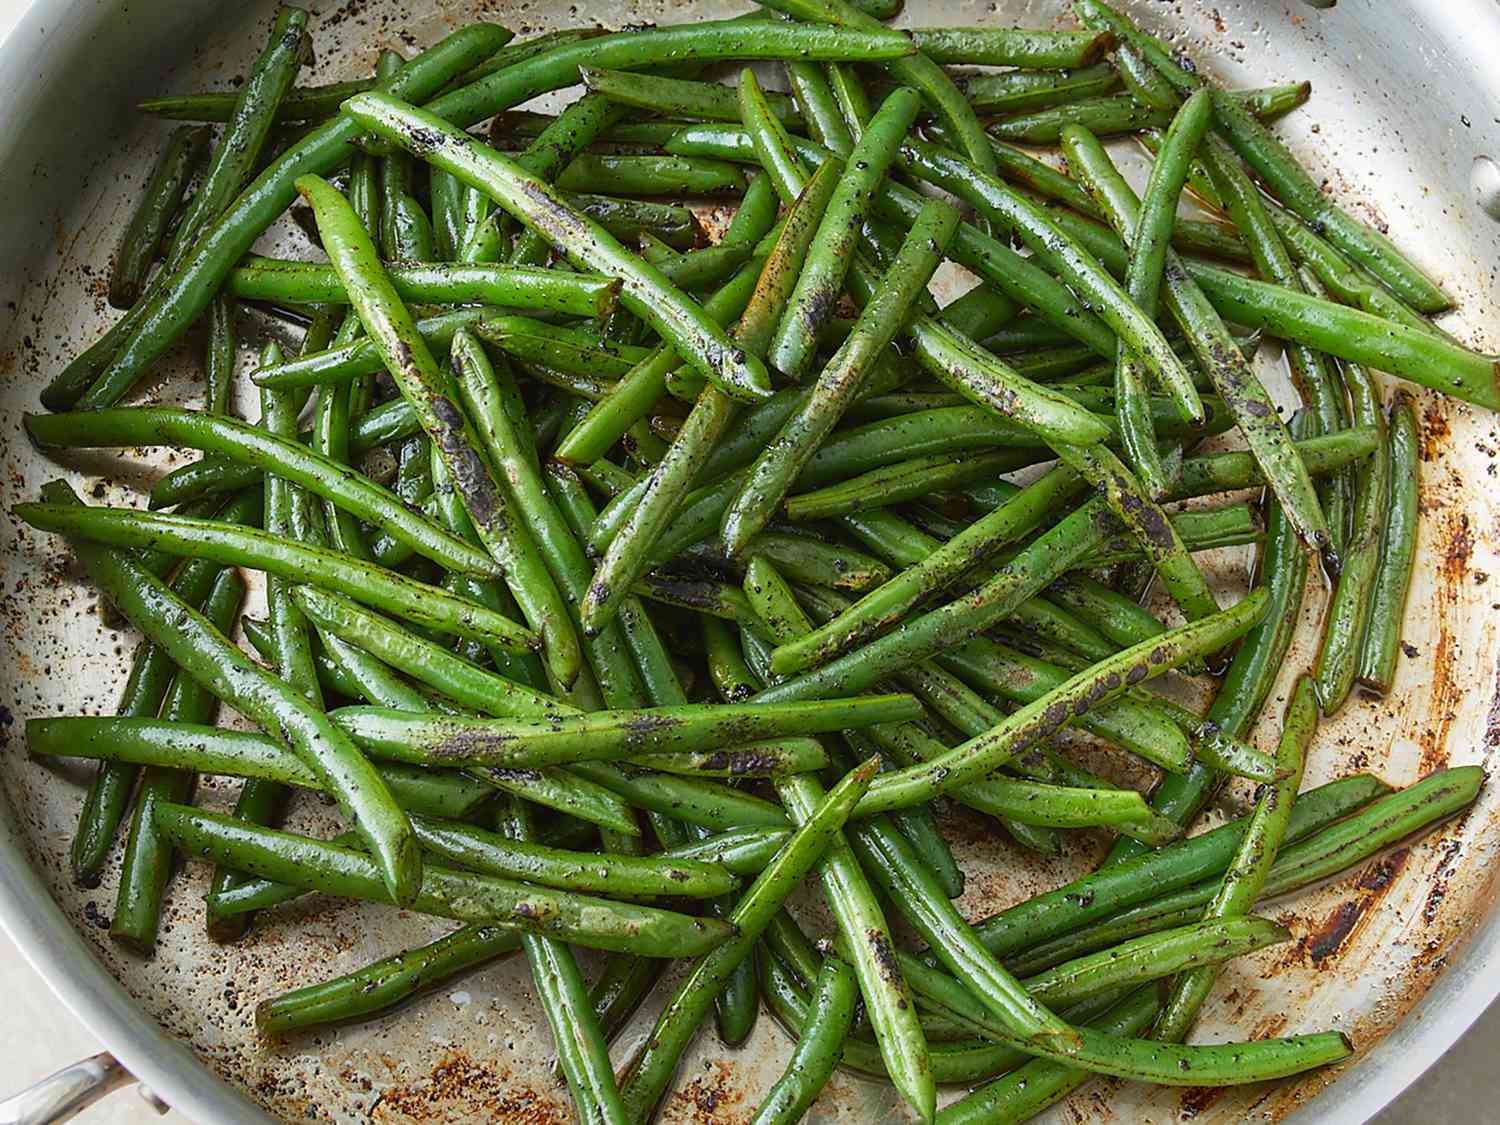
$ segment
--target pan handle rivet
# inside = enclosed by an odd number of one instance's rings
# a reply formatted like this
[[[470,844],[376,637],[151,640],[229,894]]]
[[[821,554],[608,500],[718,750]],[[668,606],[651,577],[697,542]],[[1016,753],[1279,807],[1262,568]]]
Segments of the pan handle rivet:
[[[1337,0],[1303,0],[1308,6],[1322,10],[1326,10],[1335,7]]]
[[[1477,203],[1492,219],[1500,220],[1500,163],[1485,154],[1475,157],[1472,165],[1470,179]]]

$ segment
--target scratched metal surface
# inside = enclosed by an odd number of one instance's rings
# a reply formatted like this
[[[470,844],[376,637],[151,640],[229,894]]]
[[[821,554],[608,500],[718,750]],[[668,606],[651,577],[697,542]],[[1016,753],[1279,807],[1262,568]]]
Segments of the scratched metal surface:
[[[117,871],[94,891],[75,888],[65,875],[65,851],[87,771],[47,768],[27,758],[18,724],[28,716],[111,709],[135,638],[104,615],[59,544],[0,517],[0,712],[2,819],[11,849],[23,851],[87,948],[152,1019],[252,1101],[285,1120],[562,1122],[572,1119],[566,1095],[549,1077],[550,1041],[520,960],[497,965],[425,997],[390,1017],[267,1046],[253,1034],[255,1001],[429,939],[447,927],[385,908],[314,900],[262,917],[248,942],[225,950],[205,941],[199,914],[206,873],[196,865],[173,882],[157,956],[147,962],[119,951],[106,936]],[[1341,879],[1266,907],[1298,940],[1235,963],[1203,1015],[1202,1041],[1340,1027],[1370,1059],[1294,1084],[1234,1091],[1167,1091],[1096,1081],[1052,1114],[1055,1121],[1277,1120],[1303,1107],[1315,1119],[1361,1121],[1439,1051],[1495,991],[1482,977],[1500,937],[1490,923],[1498,795],[1490,786],[1472,814]],[[1389,6],[1348,0],[1327,11],[1302,3],[1141,3],[1150,26],[1178,34],[1214,72],[1244,84],[1312,78],[1315,98],[1281,128],[1340,198],[1379,221],[1455,296],[1460,310],[1443,323],[1464,339],[1495,349],[1497,230],[1469,197],[1469,162],[1497,142],[1496,101],[1468,38],[1489,5]],[[163,130],[115,111],[124,96],[220,85],[242,70],[267,23],[269,4],[92,6],[59,4],[56,35],[80,35],[72,69],[42,72],[46,101],[20,120],[7,200],[0,362],[0,503],[6,510],[60,470],[27,446],[18,425],[41,383],[110,320],[101,298],[109,254]],[[1495,740],[1500,528],[1495,461],[1500,441],[1492,418],[1422,393],[1424,522],[1399,678],[1389,700],[1357,699],[1318,733],[1307,783],[1367,769],[1400,786],[1441,765],[1485,761]],[[365,75],[384,46],[409,52],[476,16],[498,19],[525,35],[591,19],[614,25],[684,18],[684,6],[657,1],[349,3],[313,3],[318,81]],[[730,1051],[705,1035],[686,1059],[664,1121],[745,1121],[787,1057],[788,1036],[767,1016],[746,1046]],[[1065,880],[1097,859],[1105,841],[1089,841],[1059,862],[1036,862],[974,819],[951,813],[946,822],[970,881],[961,906],[974,918]],[[65,475],[100,503],[141,503],[138,490],[178,459],[154,453],[71,457]],[[1062,22],[1056,0],[912,3],[905,23]],[[814,1108],[811,1121],[860,1122],[907,1119],[887,1089],[841,1072]],[[143,398],[191,402],[198,392],[192,347],[171,356]],[[1309,662],[1323,593],[1313,591],[1286,678]],[[1223,590],[1244,589],[1247,554],[1229,550],[1210,561]],[[313,800],[297,806],[293,826],[325,833],[334,819]],[[31,953],[55,971],[78,951],[62,942]],[[650,1007],[615,1044],[623,1061],[647,1028]],[[1274,354],[1260,362],[1284,402],[1291,394]],[[205,782],[200,800],[219,807],[233,799],[232,787]],[[155,1081],[169,1095],[186,1084],[175,1061]],[[1244,811],[1248,792],[1232,789],[1213,815]],[[730,15],[738,6],[706,1],[693,14]],[[1273,719],[1284,703],[1284,682],[1267,708]]]

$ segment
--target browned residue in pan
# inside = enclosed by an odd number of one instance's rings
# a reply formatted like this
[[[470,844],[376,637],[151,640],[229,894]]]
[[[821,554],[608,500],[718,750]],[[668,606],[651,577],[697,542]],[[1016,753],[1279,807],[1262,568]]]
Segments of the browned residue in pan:
[[[461,1052],[445,1055],[426,1077],[383,1091],[369,1111],[369,1120],[377,1122],[416,1122],[474,1120],[503,1121],[510,1125],[565,1125],[573,1120],[573,1113],[555,1098],[514,1080],[508,1070],[499,1073]]]

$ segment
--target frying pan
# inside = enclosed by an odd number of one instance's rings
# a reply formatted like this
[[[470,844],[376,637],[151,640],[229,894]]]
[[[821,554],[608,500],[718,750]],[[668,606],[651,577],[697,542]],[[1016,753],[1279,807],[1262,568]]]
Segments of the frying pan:
[[[157,955],[144,961],[115,948],[106,936],[115,872],[95,891],[72,886],[64,860],[87,774],[29,760],[18,727],[27,716],[113,708],[134,638],[102,609],[58,543],[0,518],[0,767],[0,921],[59,996],[127,1069],[194,1121],[222,1123],[299,1119],[570,1121],[566,1095],[552,1079],[546,1025],[514,958],[426,996],[394,1016],[267,1046],[253,1033],[254,1002],[434,937],[435,923],[384,908],[310,900],[262,918],[245,944],[217,948],[202,936],[200,865],[174,880]],[[1203,66],[1235,85],[1310,78],[1315,98],[1279,128],[1338,198],[1390,232],[1457,300],[1446,326],[1471,343],[1495,351],[1500,227],[1500,8],[1490,0],[1218,0],[1169,3],[1130,2],[1148,28],[1177,36]],[[137,95],[220,86],[244,69],[263,37],[272,4],[202,0],[36,0],[0,48],[0,500],[5,511],[59,471],[27,445],[19,426],[44,380],[110,319],[101,300],[109,255],[164,130],[129,111]],[[1076,1095],[1060,1119],[1088,1121],[1365,1121],[1435,1061],[1500,991],[1500,923],[1493,909],[1500,787],[1488,786],[1469,816],[1326,885],[1266,907],[1298,940],[1235,963],[1203,1014],[1202,1040],[1343,1028],[1359,1048],[1352,1062],[1301,1082],[1220,1092],[1095,1083]],[[1422,392],[1424,518],[1400,675],[1388,700],[1355,700],[1318,732],[1307,784],[1363,768],[1403,785],[1441,765],[1484,761],[1500,736],[1498,431],[1493,417]],[[612,25],[734,14],[724,0],[578,0],[566,6],[535,0],[313,0],[318,82],[369,73],[380,46],[410,50],[475,17],[497,19],[524,35],[590,20]],[[708,1035],[687,1055],[664,1121],[742,1121],[785,1062],[789,1039],[766,1017],[746,1046],[727,1051]],[[962,906],[973,917],[1065,879],[1098,856],[1092,844],[1052,863],[1023,857],[974,821],[949,823],[970,881]],[[1064,17],[1062,0],[910,0],[904,23],[1051,23]],[[124,503],[174,459],[156,455],[89,454],[67,462],[69,478],[100,502]],[[812,1112],[814,1122],[906,1120],[890,1091],[841,1072]],[[148,396],[176,402],[195,394],[195,347],[167,357]],[[1313,590],[1286,680],[1310,658],[1323,594]],[[1248,563],[1243,550],[1208,559],[1215,582],[1242,591]],[[60,1100],[121,1080],[121,1069],[95,1060]],[[56,1087],[20,1111],[11,1120],[60,1120]],[[327,833],[333,819],[311,800],[295,811],[295,828]],[[1259,358],[1272,392],[1293,402],[1278,356]],[[1249,792],[1231,788],[1214,815],[1244,810]],[[200,800],[227,806],[233,789],[206,782]],[[643,1035],[650,1010],[616,1044],[619,1058]],[[273,234],[265,245],[296,253],[295,235]],[[1285,681],[1267,706],[1271,717],[1283,706]]]

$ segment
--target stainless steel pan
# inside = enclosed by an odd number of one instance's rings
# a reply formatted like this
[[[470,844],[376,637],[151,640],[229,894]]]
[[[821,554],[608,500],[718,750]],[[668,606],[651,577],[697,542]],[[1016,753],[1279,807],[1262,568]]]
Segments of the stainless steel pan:
[[[59,995],[127,1067],[188,1117],[204,1122],[308,1119],[566,1121],[571,1112],[548,1072],[551,1047],[519,965],[502,964],[427,997],[393,1017],[267,1047],[252,1032],[253,1004],[266,994],[324,978],[435,934],[432,923],[384,909],[315,902],[265,918],[247,944],[222,950],[201,936],[201,870],[175,881],[157,957],[143,962],[113,947],[100,923],[112,910],[113,874],[94,892],[71,886],[63,863],[85,776],[28,761],[17,724],[31,715],[113,707],[131,640],[106,619],[54,540],[24,532],[0,515],[0,734],[10,735],[0,767],[0,920]],[[1316,95],[1282,130],[1340,198],[1389,229],[1459,300],[1453,331],[1494,351],[1500,229],[1500,73],[1500,9],[1490,0],[1265,0],[1159,3],[1132,3],[1149,27],[1181,34],[1200,61],[1234,83],[1311,78]],[[57,471],[26,445],[18,424],[45,378],[104,324],[103,269],[161,133],[129,112],[134,95],[207,87],[242,72],[265,28],[270,3],[213,4],[212,0],[36,0],[0,51],[0,453],[0,502],[7,508]],[[1439,1056],[1500,991],[1500,923],[1492,910],[1500,787],[1490,786],[1467,819],[1334,883],[1270,907],[1300,938],[1236,965],[1205,1012],[1204,1039],[1341,1027],[1355,1038],[1358,1059],[1298,1084],[1224,1092],[1151,1090],[1098,1083],[1074,1098],[1067,1121],[1366,1120]],[[1493,418],[1424,394],[1426,516],[1406,638],[1411,646],[1389,701],[1353,703],[1318,735],[1309,782],[1364,767],[1402,784],[1443,763],[1483,762],[1499,736],[1500,594],[1500,433]],[[352,0],[314,4],[320,81],[368,73],[377,47],[422,44],[480,14],[527,34],[589,19],[619,25],[731,13],[726,1],[582,0],[567,6],[530,0]],[[687,1058],[666,1121],[741,1121],[783,1063],[787,1038],[766,1018],[747,1047],[727,1052],[709,1035]],[[1093,855],[1038,865],[963,821],[955,839],[972,879],[963,907],[977,915],[1062,878]],[[983,21],[1045,24],[1064,15],[1062,0],[911,0],[905,21],[930,25]],[[166,461],[99,455],[70,463],[75,481],[101,498],[121,502]],[[815,1109],[815,1120],[862,1122],[902,1117],[882,1088],[840,1074]],[[194,357],[187,351],[167,362],[153,396],[190,397]],[[1224,554],[1214,568],[1226,587],[1244,583],[1244,554]],[[1321,596],[1314,594],[1289,674],[1304,661]],[[328,828],[328,813],[310,801],[296,816],[307,829]],[[1266,376],[1291,397],[1273,355]],[[206,786],[205,801],[226,802],[226,789]],[[638,1024],[618,1044],[623,1054],[643,1031]]]

